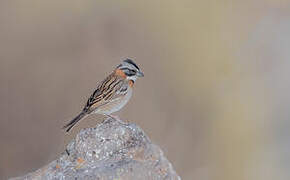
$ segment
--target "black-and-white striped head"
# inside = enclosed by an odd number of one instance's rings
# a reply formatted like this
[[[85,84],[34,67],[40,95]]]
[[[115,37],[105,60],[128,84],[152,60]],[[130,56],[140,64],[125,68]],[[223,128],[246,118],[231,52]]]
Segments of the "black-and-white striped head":
[[[125,59],[127,60],[124,60],[121,64],[117,66],[117,69],[122,70],[122,71],[126,76],[127,79],[135,81],[138,77],[142,77],[144,76],[143,72],[141,72],[139,67],[130,59]]]

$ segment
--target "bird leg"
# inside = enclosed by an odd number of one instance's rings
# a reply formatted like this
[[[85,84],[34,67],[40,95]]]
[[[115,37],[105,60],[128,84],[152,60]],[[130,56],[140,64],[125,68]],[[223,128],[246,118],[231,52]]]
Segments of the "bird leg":
[[[105,114],[106,116],[115,120],[122,124],[125,124],[117,115]]]

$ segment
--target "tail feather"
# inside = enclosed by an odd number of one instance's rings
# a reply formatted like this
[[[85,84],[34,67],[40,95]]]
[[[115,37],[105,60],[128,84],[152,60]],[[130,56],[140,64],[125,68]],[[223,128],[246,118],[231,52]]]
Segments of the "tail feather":
[[[82,112],[67,124],[62,128],[67,130],[65,131],[68,132],[69,132],[74,125],[83,118],[87,115],[87,112],[83,111]]]

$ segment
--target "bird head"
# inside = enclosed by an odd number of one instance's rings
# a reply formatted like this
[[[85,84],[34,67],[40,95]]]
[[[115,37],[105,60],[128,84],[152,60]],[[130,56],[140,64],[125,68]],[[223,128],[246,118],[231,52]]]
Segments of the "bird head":
[[[131,81],[135,82],[137,78],[142,77],[144,76],[143,72],[141,72],[138,66],[130,59],[125,59],[127,60],[122,61],[122,63],[116,67],[116,73],[120,75],[129,80],[133,80]]]

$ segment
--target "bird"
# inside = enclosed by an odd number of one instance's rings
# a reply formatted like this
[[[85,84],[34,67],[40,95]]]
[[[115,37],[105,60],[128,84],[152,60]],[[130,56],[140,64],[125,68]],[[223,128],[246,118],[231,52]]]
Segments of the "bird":
[[[84,107],[80,113],[73,119],[62,128],[67,130],[65,132],[69,132],[78,122],[86,117],[91,114],[100,114],[104,115],[108,117],[114,117],[111,114],[118,111],[125,106],[131,97],[132,93],[132,89],[136,80],[140,77],[144,77],[143,73],[137,65],[132,59],[124,59],[102,82],[98,83],[96,88],[88,99]]]

